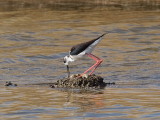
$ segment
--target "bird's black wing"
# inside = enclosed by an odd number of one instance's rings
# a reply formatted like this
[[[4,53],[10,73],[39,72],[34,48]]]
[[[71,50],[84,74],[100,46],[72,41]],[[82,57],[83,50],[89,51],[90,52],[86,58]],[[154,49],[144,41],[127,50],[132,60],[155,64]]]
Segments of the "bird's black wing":
[[[72,47],[70,51],[70,55],[77,55],[82,52],[93,43],[97,40],[105,35],[104,33],[103,35],[102,35],[99,37],[95,39],[91,40],[90,41],[79,44]]]

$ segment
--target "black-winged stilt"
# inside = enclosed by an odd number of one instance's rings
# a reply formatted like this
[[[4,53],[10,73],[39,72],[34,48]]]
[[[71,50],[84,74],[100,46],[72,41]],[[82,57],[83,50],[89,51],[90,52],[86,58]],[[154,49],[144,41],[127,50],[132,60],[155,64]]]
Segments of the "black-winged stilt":
[[[87,42],[81,43],[77,45],[73,46],[69,52],[69,55],[65,56],[64,59],[64,63],[67,67],[68,77],[70,77],[69,64],[69,62],[72,62],[86,55],[96,61],[97,62],[93,65],[82,74],[81,73],[81,77],[83,74],[89,73],[87,72],[92,71],[88,74],[90,75],[94,72],[97,67],[101,64],[103,60],[99,58],[92,54],[91,53],[95,47],[102,39],[102,38],[106,33],[102,35],[95,39],[91,40]]]

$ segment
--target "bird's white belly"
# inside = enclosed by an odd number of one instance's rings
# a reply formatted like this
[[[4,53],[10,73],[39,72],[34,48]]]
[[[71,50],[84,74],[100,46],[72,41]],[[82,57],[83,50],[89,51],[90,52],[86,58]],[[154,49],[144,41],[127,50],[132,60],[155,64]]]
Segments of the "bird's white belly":
[[[85,53],[81,53],[77,55],[73,55],[71,56],[74,61],[81,58],[85,55]]]

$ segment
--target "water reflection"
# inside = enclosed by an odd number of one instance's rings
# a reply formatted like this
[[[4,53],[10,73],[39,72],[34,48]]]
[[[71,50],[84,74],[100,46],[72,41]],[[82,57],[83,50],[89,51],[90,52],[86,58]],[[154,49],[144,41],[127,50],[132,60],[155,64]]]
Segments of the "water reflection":
[[[151,90],[146,89],[122,88],[124,89],[118,88],[108,88],[100,93],[102,94],[96,93],[82,93],[82,94],[70,92],[63,92],[43,87],[39,88],[35,87],[28,88],[28,87],[19,87],[15,88],[10,88],[6,89],[6,88],[1,89],[3,93],[7,93],[5,95],[1,93],[0,95],[1,99],[0,102],[3,107],[0,111],[2,118],[16,118],[20,119],[35,118],[39,118],[43,119],[50,118],[74,119],[85,119],[83,118],[90,119],[94,118],[107,119],[126,119],[124,118],[133,119],[140,118],[147,119],[145,118],[154,119],[158,118],[158,113],[159,107],[157,104],[159,101],[158,97],[159,97],[158,91],[155,89],[149,89]]]

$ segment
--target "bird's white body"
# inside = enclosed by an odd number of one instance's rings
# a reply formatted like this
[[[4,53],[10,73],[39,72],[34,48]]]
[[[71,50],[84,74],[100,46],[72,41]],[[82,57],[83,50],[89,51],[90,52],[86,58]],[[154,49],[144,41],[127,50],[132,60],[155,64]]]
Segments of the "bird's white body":
[[[89,74],[92,74],[95,70],[101,63],[104,60],[100,59],[92,54],[91,53],[95,47],[102,39],[102,37],[106,34],[104,34],[99,37],[90,41],[82,43],[72,47],[70,51],[69,50],[69,55],[64,57],[64,64],[67,66],[68,76],[70,76],[69,68],[68,64],[70,63],[68,62],[72,62],[78,59],[84,57],[82,56],[86,55],[96,61],[97,62],[82,74],[85,74],[90,71],[92,72]]]
[[[95,47],[102,39],[102,37],[101,37],[87,47],[84,51],[81,52],[77,55],[71,55],[70,52],[72,51],[69,51],[69,55],[64,57],[64,59],[67,61],[63,64],[68,65],[69,62],[72,62],[83,57],[84,55],[89,54],[92,52]]]

